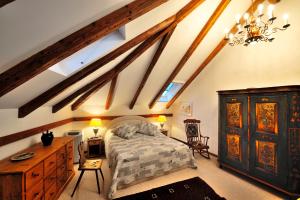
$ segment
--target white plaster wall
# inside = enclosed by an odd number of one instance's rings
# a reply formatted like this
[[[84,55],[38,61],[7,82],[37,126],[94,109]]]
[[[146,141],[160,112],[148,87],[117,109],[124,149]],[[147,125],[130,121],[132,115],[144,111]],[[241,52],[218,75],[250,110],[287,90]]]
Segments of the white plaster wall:
[[[25,118],[18,119],[17,114],[17,109],[0,109],[0,137],[5,136],[10,134],[44,125],[50,123],[65,119],[72,117],[72,113],[66,109],[61,111],[56,114],[52,114],[51,107],[41,107],[35,112],[29,115]],[[40,142],[41,133],[35,135],[0,147],[0,160],[30,146],[35,143]],[[56,137],[62,136],[68,131],[72,129],[72,123],[67,124],[51,130]]]
[[[263,43],[248,47],[238,46],[234,47],[226,46],[206,68],[201,73],[186,90],[176,102],[173,107],[175,115],[173,119],[172,131],[172,135],[181,139],[185,139],[184,125],[183,120],[190,117],[179,114],[179,109],[180,102],[192,102],[193,106],[193,114],[191,117],[196,118],[201,120],[201,130],[204,135],[210,136],[209,144],[211,148],[210,151],[217,154],[218,150],[218,96],[216,91],[221,90],[250,88],[255,87],[265,87],[287,85],[300,85],[300,44],[300,21],[299,23],[300,16],[299,9],[300,5],[300,1],[292,0],[290,1],[282,1],[276,8],[276,14],[282,13],[285,11],[289,13],[291,26],[289,30],[275,34],[275,39],[273,43]],[[199,65],[203,60],[199,59]],[[278,20],[282,20],[280,15]]]

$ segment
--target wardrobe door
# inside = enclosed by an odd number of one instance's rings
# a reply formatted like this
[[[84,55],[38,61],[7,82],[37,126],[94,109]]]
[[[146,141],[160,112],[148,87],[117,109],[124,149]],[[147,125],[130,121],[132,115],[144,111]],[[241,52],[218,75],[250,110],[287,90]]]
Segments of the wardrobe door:
[[[248,105],[247,100],[247,96],[239,95],[235,96],[221,96],[220,103],[220,128],[221,128],[219,137],[220,145],[219,152],[220,160],[224,163],[228,165],[232,166],[240,170],[247,170],[248,166],[248,147],[247,124],[248,117],[247,113]]]
[[[286,186],[287,182],[287,143],[286,123],[287,111],[287,99],[285,95],[268,95],[264,96],[252,96],[250,99],[251,120],[250,137],[250,172],[255,176],[263,179],[275,185]]]

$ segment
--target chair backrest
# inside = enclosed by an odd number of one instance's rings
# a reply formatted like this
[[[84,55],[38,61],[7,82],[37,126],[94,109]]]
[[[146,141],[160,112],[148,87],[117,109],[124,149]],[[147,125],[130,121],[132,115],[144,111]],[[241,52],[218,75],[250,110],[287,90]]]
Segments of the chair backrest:
[[[200,140],[199,134],[200,135],[201,135],[200,128],[200,122],[202,121],[195,119],[188,119],[184,120],[186,136],[187,138],[187,142],[190,144],[194,142],[196,142]]]
[[[79,165],[82,166],[86,161],[86,159],[84,151],[84,145],[83,141],[81,141],[78,146],[78,150],[80,157],[79,161]]]

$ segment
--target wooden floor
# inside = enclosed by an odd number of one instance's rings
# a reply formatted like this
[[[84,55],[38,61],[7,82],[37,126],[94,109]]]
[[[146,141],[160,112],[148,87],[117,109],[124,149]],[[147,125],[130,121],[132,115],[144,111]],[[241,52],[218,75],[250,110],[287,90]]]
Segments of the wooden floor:
[[[215,157],[209,160],[197,155],[196,157],[198,169],[185,169],[160,177],[147,181],[138,184],[118,191],[114,198],[139,192],[175,182],[197,176],[201,177],[204,180],[220,195],[229,200],[252,200],[256,199],[261,200],[275,200],[284,199],[284,196],[259,184],[235,175],[219,168]],[[78,173],[76,170],[76,175],[62,194],[58,200],[67,200],[71,199],[78,200],[92,200],[97,199],[102,200],[106,199],[106,195],[109,188],[111,178],[111,174],[105,159],[102,168],[105,179],[104,186],[100,175],[99,178],[101,185],[101,196],[97,192],[97,186],[94,172],[86,172],[83,177],[79,188],[72,199],[70,195],[78,178]],[[74,169],[78,169],[76,165]]]

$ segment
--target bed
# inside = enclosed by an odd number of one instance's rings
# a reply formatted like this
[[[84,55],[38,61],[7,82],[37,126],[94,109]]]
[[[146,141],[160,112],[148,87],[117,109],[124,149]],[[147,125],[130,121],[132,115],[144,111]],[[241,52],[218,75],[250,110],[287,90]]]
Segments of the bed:
[[[109,165],[112,171],[112,180],[108,196],[110,200],[118,189],[131,185],[145,179],[162,175],[186,167],[197,168],[191,152],[188,147],[184,144],[168,137],[160,133],[157,133],[153,136],[143,134],[139,133],[135,133],[130,139],[124,139],[114,134],[113,132],[116,128],[126,124],[130,126],[138,126],[142,123],[150,123],[145,118],[136,116],[127,116],[118,118],[112,121],[110,126],[105,134],[105,150]]]

